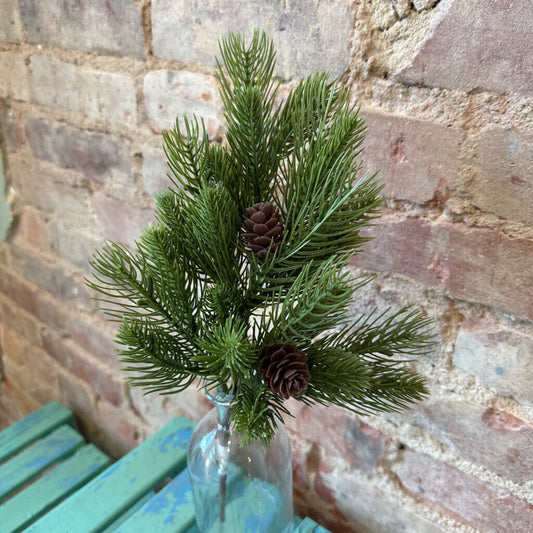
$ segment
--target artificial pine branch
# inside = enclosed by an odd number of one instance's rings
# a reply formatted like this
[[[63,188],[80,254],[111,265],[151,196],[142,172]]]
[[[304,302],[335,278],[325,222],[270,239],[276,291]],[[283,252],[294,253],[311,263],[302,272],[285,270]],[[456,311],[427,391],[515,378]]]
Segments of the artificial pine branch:
[[[347,312],[354,293],[369,279],[352,279],[344,267],[367,239],[359,233],[378,216],[382,184],[377,176],[362,174],[361,153],[365,125],[347,90],[321,73],[301,80],[282,103],[278,104],[279,81],[274,78],[275,54],[272,41],[257,31],[247,47],[242,36],[230,34],[221,41],[218,75],[227,128],[225,145],[210,142],[203,122],[195,117],[185,118],[162,136],[170,171],[170,188],[156,196],[156,224],[148,227],[133,249],[109,242],[92,258],[93,275],[87,284],[96,291],[111,319],[121,322],[117,338],[126,370],[133,372],[130,383],[165,394],[181,391],[199,378],[209,389],[217,386],[234,393],[232,420],[246,443],[256,439],[267,445],[285,413],[284,396],[292,395],[307,405],[333,403],[360,413],[399,410],[424,397],[428,392],[423,378],[404,365],[406,360],[425,352],[433,343],[429,320],[417,311],[404,309],[395,314],[373,314],[354,320]]]

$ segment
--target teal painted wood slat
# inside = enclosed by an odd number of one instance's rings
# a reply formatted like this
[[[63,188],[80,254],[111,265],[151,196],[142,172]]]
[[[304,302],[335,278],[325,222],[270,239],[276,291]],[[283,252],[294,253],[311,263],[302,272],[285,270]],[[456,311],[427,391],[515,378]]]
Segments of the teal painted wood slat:
[[[109,525],[144,496],[166,477],[176,475],[185,465],[189,439],[192,433],[193,422],[181,417],[173,420],[109,468],[51,511],[30,527],[27,531],[33,533],[97,533]]]
[[[55,468],[14,496],[0,506],[0,521],[2,533],[17,533],[29,525],[62,500],[87,482],[108,466],[110,462],[109,458],[93,445],[89,444],[83,447]]]
[[[151,491],[148,493],[125,512],[103,530],[102,529],[101,533],[115,533],[120,526],[126,521],[136,512],[148,501],[157,493]]]
[[[115,533],[145,533],[149,531],[156,531],[160,533],[185,533],[195,524],[195,513],[191,488],[188,471],[184,470],[122,525]]]
[[[0,432],[0,463],[30,444],[35,440],[51,432],[60,426],[68,424],[73,425],[73,416],[71,411],[59,403],[55,401],[49,403],[38,410]]]
[[[0,466],[0,501],[55,463],[72,454],[75,450],[83,445],[83,439],[71,426],[62,426],[51,433]]]
[[[295,528],[294,533],[314,533],[317,524],[315,521],[308,517],[307,517],[302,520],[300,524]]]

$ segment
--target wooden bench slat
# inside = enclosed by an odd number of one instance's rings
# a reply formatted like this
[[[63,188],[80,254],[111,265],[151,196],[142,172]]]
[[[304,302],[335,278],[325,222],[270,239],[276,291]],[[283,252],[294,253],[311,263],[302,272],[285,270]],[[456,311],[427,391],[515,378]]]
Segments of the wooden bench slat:
[[[109,525],[143,497],[148,492],[167,477],[176,475],[185,465],[188,445],[194,424],[186,418],[181,417],[173,420],[133,450],[52,510],[29,528],[27,532],[38,533],[88,533],[100,531]]]
[[[318,525],[315,521],[308,517],[306,517],[301,521],[299,525],[295,528],[294,533],[314,533],[315,529]]]
[[[102,531],[101,533],[115,533],[120,526],[125,522],[136,512],[148,501],[157,493],[151,491],[142,498]]]
[[[61,426],[51,433],[0,466],[0,501],[52,465],[73,453],[78,448],[83,445],[83,439],[71,426]]]
[[[188,471],[185,469],[174,479],[123,524],[115,533],[144,533],[148,531],[156,531],[160,533],[185,533],[195,524],[195,513],[191,486]]]
[[[55,468],[17,494],[0,506],[0,522],[3,532],[8,533],[18,532],[29,525],[100,472],[109,465],[110,459],[93,445],[89,444],[84,446],[78,451]]]
[[[52,401],[38,410],[0,432],[0,463],[4,461],[16,453],[36,440],[51,432],[58,427],[67,424],[73,425],[73,416],[71,411],[56,401]]]

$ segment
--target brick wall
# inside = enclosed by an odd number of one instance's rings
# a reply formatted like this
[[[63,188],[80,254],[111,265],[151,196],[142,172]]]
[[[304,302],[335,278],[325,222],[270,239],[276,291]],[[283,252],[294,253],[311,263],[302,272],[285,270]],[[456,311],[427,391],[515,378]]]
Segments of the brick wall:
[[[167,185],[160,132],[171,125],[175,116],[193,111],[204,117],[212,139],[222,139],[224,128],[212,64],[217,38],[229,28],[242,31],[262,26],[274,37],[279,51],[278,74],[288,83],[312,71],[325,69],[342,78],[360,104],[369,128],[364,161],[368,169],[381,168],[386,183],[384,215],[363,255],[353,259],[352,268],[376,271],[376,279],[353,302],[353,313],[414,303],[435,317],[440,331],[441,349],[415,364],[429,379],[432,397],[405,414],[358,418],[339,409],[292,406],[297,418],[287,421],[293,445],[296,499],[301,510],[338,532],[435,532],[440,531],[529,532],[533,530],[533,191],[533,59],[532,10],[530,1],[422,0],[228,0],[189,2],[178,0],[3,0],[0,7],[0,112],[2,157],[13,221],[6,243],[0,243],[0,428],[54,398],[73,407],[86,434],[111,454],[121,455],[178,412],[197,419],[210,407],[195,390],[171,398],[149,397],[125,387],[114,352],[112,328],[97,310],[83,282],[91,252],[107,237],[130,244],[152,216],[152,194]]]

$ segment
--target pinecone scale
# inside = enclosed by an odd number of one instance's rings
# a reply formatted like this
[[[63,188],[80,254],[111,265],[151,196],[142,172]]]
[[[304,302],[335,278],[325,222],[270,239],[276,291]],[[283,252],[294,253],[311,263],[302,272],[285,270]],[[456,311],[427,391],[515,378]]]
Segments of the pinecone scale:
[[[283,224],[279,210],[274,204],[270,202],[258,203],[246,209],[246,215],[244,221],[242,237],[245,243],[246,249],[255,254],[258,258],[263,259],[268,255],[272,255],[276,249],[280,246],[282,237]]]
[[[260,363],[259,369],[264,381],[268,384],[273,391],[285,399],[301,396],[305,391],[311,378],[307,363],[307,357],[305,353],[301,351],[293,344],[273,344],[263,348],[259,355]]]

